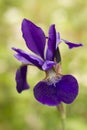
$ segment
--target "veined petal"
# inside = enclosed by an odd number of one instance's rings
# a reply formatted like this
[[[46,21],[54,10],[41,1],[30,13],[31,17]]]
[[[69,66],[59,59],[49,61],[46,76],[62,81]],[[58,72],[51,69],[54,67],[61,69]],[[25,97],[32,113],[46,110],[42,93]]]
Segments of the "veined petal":
[[[29,64],[30,63],[40,68],[40,70],[42,66],[44,62],[44,61],[40,59],[40,58],[35,56],[31,54],[27,54],[27,53],[20,49],[12,48],[13,50],[17,52],[17,54],[18,54],[22,57],[19,59],[21,62],[21,58],[23,58],[27,60],[28,62],[29,60]]]
[[[61,79],[61,81],[60,79],[57,85],[58,87],[59,85],[57,93],[58,93],[58,94],[61,99],[61,101],[63,101],[65,103],[69,104],[73,102],[77,96],[78,94],[78,83],[76,79],[74,79],[76,78],[71,75],[64,75]]]
[[[22,28],[23,38],[25,39],[27,47],[32,51],[40,56],[44,59],[44,51],[46,39],[45,35],[43,31],[40,27],[36,26],[35,24],[30,21],[26,19],[24,19],[22,23]]]
[[[57,87],[54,86],[54,84],[51,84],[43,80],[44,81],[39,82],[34,88],[34,95],[37,101],[38,100],[40,103],[45,104],[51,106],[55,106],[59,104],[60,103],[60,99],[58,98],[57,91]]]
[[[22,66],[17,70],[16,74],[16,78],[15,76],[17,86],[16,87],[17,91],[20,93],[24,90],[29,89],[29,86],[26,80],[27,68],[27,66]]]
[[[42,67],[43,70],[46,70],[51,69],[55,64],[56,66],[56,62],[52,61],[45,61]]]
[[[54,24],[50,26],[49,30],[49,34],[47,47],[46,56],[46,60],[54,60],[54,58],[56,50],[56,34],[55,25]]]
[[[69,48],[71,49],[75,47],[79,47],[84,45],[82,43],[78,43],[78,44],[72,42],[62,39],[63,42],[68,45]]]

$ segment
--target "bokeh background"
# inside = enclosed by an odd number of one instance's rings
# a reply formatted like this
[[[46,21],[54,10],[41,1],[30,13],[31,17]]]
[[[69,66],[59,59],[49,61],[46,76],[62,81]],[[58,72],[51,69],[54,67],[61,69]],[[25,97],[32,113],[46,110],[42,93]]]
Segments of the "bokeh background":
[[[78,79],[79,85],[79,94],[76,100],[71,104],[67,106],[67,121],[66,119],[67,130],[87,130],[87,1],[85,0],[0,0],[0,130],[61,130],[61,124],[60,117],[57,111],[56,107],[51,107],[43,105],[39,103],[34,99],[33,92],[33,86],[42,79],[44,78],[45,74],[41,71],[35,67],[29,67],[27,79],[31,87],[29,91],[22,92],[21,94],[18,94],[15,87],[16,83],[15,82],[15,70],[19,67],[20,63],[13,57],[14,52],[11,49],[11,47],[17,47],[25,50],[27,49],[23,40],[21,30],[21,23],[24,18],[30,19],[39,26],[41,26],[46,34],[48,33],[48,29],[50,25],[54,23],[56,25],[56,29],[60,32],[62,38],[69,40],[73,42],[82,42],[85,46],[70,50],[65,44],[61,43],[60,48],[62,60],[62,70],[63,74],[72,74]]]

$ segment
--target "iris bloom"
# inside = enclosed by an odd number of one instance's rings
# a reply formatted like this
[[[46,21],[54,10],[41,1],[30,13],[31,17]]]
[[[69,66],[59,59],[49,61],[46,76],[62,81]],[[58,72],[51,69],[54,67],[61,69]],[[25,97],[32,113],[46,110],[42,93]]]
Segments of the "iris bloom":
[[[61,60],[59,49],[59,47],[58,47],[61,41],[62,41],[70,47],[68,48],[78,47],[83,45],[80,42],[79,44],[75,44],[66,40],[60,38],[60,36],[59,32],[56,32],[54,24],[50,26],[48,34],[48,37],[45,35],[42,29],[30,21],[26,19],[24,19],[22,23],[22,31],[23,37],[29,50],[30,50],[34,53],[32,54],[28,53],[20,49],[12,48],[16,53],[14,56],[15,56],[17,60],[19,60],[22,64],[16,73],[16,78],[15,76],[17,86],[16,87],[18,92],[20,93],[24,90],[29,89],[30,87],[27,82],[27,77],[26,79],[27,71],[27,66],[29,65],[33,65],[46,72],[46,78],[38,83],[36,85],[34,88],[34,95],[37,101],[38,100],[40,103],[45,104],[51,106],[56,106],[63,102],[67,104],[68,104],[72,103],[78,94],[78,83],[74,76],[70,75],[71,74],[66,75],[62,75],[60,70],[61,66],[60,64]]]

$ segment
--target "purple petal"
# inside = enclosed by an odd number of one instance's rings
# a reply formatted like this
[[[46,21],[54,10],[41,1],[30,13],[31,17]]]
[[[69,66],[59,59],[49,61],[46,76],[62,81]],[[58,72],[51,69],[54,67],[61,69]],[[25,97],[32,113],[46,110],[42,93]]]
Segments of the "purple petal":
[[[40,58],[35,56],[31,54],[27,54],[27,53],[20,49],[12,48],[13,50],[17,52],[17,54],[21,56],[21,58],[20,59],[16,58],[21,61],[24,60],[22,58],[26,59],[26,60],[30,62],[28,63],[30,63],[40,68],[40,70],[42,66],[44,62],[44,61],[40,59]]]
[[[48,80],[44,80],[40,82],[35,86],[34,91],[34,95],[35,97],[40,103],[45,104],[51,106],[55,106],[60,104],[60,102],[65,102],[63,103],[69,104],[73,102],[78,94],[78,84],[76,79],[71,75],[66,75],[59,78],[57,78],[55,77],[54,79]]]
[[[58,31],[56,34],[56,50],[58,46],[61,41],[60,37],[60,33]]]
[[[43,58],[44,58],[44,52],[45,44],[46,40],[45,35],[43,31],[40,27],[36,26],[35,24],[30,21],[26,19],[24,19],[22,23],[22,30],[23,36],[26,42],[26,44],[29,49],[35,53],[39,55]]]
[[[25,58],[19,54],[14,54],[15,58],[25,64],[33,64],[30,62]]]
[[[77,43],[73,43],[69,41],[62,39],[63,42],[68,45],[70,49],[74,48],[75,47],[79,47],[84,45],[81,43],[75,44]]]
[[[55,64],[56,66],[56,62],[52,61],[45,61],[42,67],[43,70],[46,70],[51,69]]]
[[[55,25],[51,25],[49,29],[49,32],[48,43],[46,55],[46,60],[53,60],[55,55],[56,49],[56,34]]]
[[[34,95],[35,97],[40,103],[45,104],[51,106],[55,106],[59,104],[60,102],[60,100],[57,94],[57,87],[54,86],[54,84],[49,84],[51,83],[44,81],[39,82],[35,87],[34,90]]]
[[[16,78],[15,76],[17,86],[16,87],[17,91],[20,93],[24,90],[29,89],[29,85],[27,83],[26,78],[27,70],[27,66],[22,66],[17,70],[16,74]]]
[[[61,81],[60,79],[57,85],[60,86],[58,88],[58,92],[57,90],[59,97],[60,95],[61,101],[63,101],[65,103],[69,104],[73,102],[77,96],[78,94],[78,83],[76,79],[74,79],[76,78],[71,75],[64,75],[61,79]]]

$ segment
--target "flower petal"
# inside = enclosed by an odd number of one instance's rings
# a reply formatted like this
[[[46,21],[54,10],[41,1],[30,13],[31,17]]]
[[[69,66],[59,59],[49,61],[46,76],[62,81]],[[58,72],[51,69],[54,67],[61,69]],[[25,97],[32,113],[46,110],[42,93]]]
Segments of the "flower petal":
[[[16,78],[15,76],[17,86],[16,87],[17,91],[20,93],[24,90],[29,89],[29,85],[27,83],[26,78],[27,70],[27,66],[22,66],[17,70],[16,74]]]
[[[55,25],[51,25],[49,29],[49,33],[48,42],[46,56],[46,60],[53,60],[55,55],[56,49],[56,34]]]
[[[14,54],[15,58],[25,64],[33,64],[30,62],[25,58],[19,54]]]
[[[66,40],[62,39],[63,42],[68,45],[70,49],[74,48],[75,47],[79,47],[84,45],[81,43],[76,44]]]
[[[40,59],[40,58],[35,56],[31,54],[27,54],[27,53],[20,49],[12,48],[13,50],[17,52],[17,55],[18,53],[21,57],[20,59],[16,58],[21,61],[22,57],[25,58],[28,62],[29,60],[29,64],[30,63],[40,68],[40,70],[42,66],[44,62],[44,61]]]
[[[56,66],[56,62],[52,61],[45,61],[42,67],[43,70],[46,70],[51,69],[55,64]]]
[[[55,106],[59,104],[60,103],[60,99],[58,98],[57,91],[57,87],[54,86],[54,84],[51,84],[43,80],[43,81],[40,82],[35,86],[34,91],[34,95],[37,101],[38,100],[40,103],[45,104],[51,106]]]
[[[65,102],[63,103],[69,104],[73,102],[78,94],[78,84],[76,79],[71,75],[66,75],[64,76],[63,76],[59,78],[52,79],[49,81],[44,80],[40,82],[35,86],[34,91],[34,95],[35,97],[40,103],[50,105],[50,106],[54,106],[59,105],[60,102]]]
[[[64,75],[61,79],[61,81],[60,79],[57,85],[60,86],[58,88],[58,92],[57,90],[59,97],[60,95],[61,101],[63,101],[65,103],[69,104],[73,102],[77,96],[78,94],[78,83],[76,79],[74,79],[76,78],[71,75]]]
[[[40,27],[36,26],[35,24],[30,21],[26,19],[24,19],[22,23],[22,28],[23,38],[25,39],[27,47],[32,51],[37,54],[41,56],[43,59],[44,57],[44,51],[46,39],[45,35],[43,31]]]
[[[60,37],[60,33],[58,31],[56,34],[56,50],[58,46],[61,41]]]

